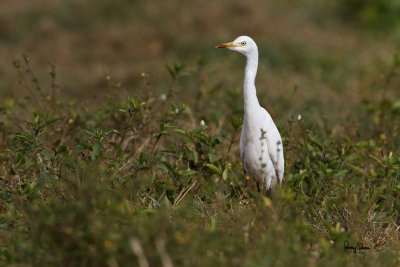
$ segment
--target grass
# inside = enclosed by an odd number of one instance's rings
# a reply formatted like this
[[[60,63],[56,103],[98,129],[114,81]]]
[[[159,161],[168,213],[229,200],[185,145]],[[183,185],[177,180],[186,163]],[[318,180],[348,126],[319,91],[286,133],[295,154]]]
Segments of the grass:
[[[22,19],[18,20],[5,16],[0,25],[1,51],[21,52],[23,46],[31,56],[7,55],[9,62],[0,63],[0,166],[0,265],[23,266],[126,266],[289,266],[395,266],[399,265],[400,159],[400,105],[398,92],[399,62],[396,52],[396,26],[377,24],[369,17],[349,22],[341,16],[353,12],[353,6],[334,8],[328,3],[280,1],[244,5],[236,1],[229,4],[212,3],[211,9],[196,1],[190,6],[173,2],[155,7],[149,4],[123,1],[117,4],[102,0],[94,9],[89,1],[66,3],[54,3],[43,9],[9,4],[8,8]],[[275,192],[272,200],[259,194],[253,181],[244,175],[239,157],[238,141],[243,113],[241,89],[243,60],[240,55],[211,49],[213,44],[235,38],[238,30],[248,32],[258,40],[260,51],[260,68],[257,83],[259,100],[270,111],[283,137],[286,163],[284,185]],[[370,250],[344,250],[345,240],[353,246],[360,242]],[[20,25],[33,25],[34,33],[16,30]],[[372,8],[380,16],[385,16],[385,9]],[[231,21],[233,15],[249,23]],[[230,24],[224,29],[216,27],[219,23]],[[376,27],[385,31],[388,36],[382,37]],[[61,43],[54,53],[47,49]],[[177,23],[182,26],[180,35],[175,28]],[[83,49],[68,49],[80,43]],[[205,11],[212,22],[200,15]],[[164,23],[162,28],[154,28],[158,23]],[[40,38],[47,30],[48,38]],[[149,33],[140,33],[143,26]],[[52,39],[57,32],[60,39]],[[387,21],[392,21],[392,10]]]

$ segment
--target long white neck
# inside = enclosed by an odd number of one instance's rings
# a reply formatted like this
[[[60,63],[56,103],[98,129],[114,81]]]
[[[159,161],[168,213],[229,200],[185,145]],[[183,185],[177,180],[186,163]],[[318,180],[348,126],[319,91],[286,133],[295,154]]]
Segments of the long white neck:
[[[245,68],[244,79],[243,91],[244,103],[244,110],[245,116],[252,112],[256,108],[254,107],[259,107],[259,103],[256,94],[255,80],[257,72],[258,64],[258,52],[256,49],[254,52],[247,55],[247,59]]]

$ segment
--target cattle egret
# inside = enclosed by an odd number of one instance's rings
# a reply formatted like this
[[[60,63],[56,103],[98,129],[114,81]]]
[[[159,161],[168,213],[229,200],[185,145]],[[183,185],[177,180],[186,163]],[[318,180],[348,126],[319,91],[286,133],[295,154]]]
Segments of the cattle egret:
[[[240,140],[240,154],[245,173],[254,178],[257,182],[258,189],[260,183],[264,185],[266,195],[277,182],[281,185],[283,179],[284,171],[283,143],[279,132],[270,115],[264,108],[260,106],[256,93],[255,81],[258,65],[258,49],[256,44],[253,39],[247,36],[240,36],[232,42],[220,44],[215,48],[226,48],[233,51],[236,51],[246,56],[247,59],[245,68],[243,88],[244,108],[244,116]]]

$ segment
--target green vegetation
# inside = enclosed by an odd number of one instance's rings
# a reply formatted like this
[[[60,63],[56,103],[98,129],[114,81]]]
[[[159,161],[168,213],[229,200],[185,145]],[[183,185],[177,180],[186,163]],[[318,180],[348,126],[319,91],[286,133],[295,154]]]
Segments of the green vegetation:
[[[371,1],[368,6],[358,1],[338,1],[333,7],[329,1],[256,1],[250,5],[235,1],[210,2],[194,1],[190,5],[177,1],[163,1],[156,5],[141,1],[75,1],[59,3],[43,0],[47,5],[36,6],[5,0],[0,9],[11,11],[0,18],[0,50],[5,55],[0,60],[0,265],[31,266],[172,266],[238,266],[398,266],[400,249],[400,103],[399,84],[400,60],[396,53],[400,43],[397,21],[390,18],[396,10],[395,2]],[[253,181],[243,174],[237,145],[243,113],[241,87],[244,62],[241,55],[214,49],[216,43],[233,40],[239,34],[249,34],[258,42],[261,56],[257,84],[259,100],[271,113],[283,137],[286,162],[284,184],[274,192],[272,200],[259,194]],[[345,16],[369,8],[377,11],[376,16],[387,18],[382,25],[355,16],[349,28]],[[360,242],[370,250],[343,250],[346,239],[353,246]],[[385,36],[375,33],[385,30]]]
[[[384,0],[366,0],[368,1],[360,0],[340,0],[338,6],[341,15],[345,17],[345,20],[347,20],[375,31],[386,30],[394,27],[398,27],[400,20],[400,5],[397,1],[391,0],[386,1]]]

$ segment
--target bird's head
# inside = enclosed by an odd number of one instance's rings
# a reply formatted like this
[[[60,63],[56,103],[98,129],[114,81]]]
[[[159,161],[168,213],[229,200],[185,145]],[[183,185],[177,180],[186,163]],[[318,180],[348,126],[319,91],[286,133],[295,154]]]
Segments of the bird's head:
[[[233,42],[225,43],[216,46],[216,48],[227,48],[230,50],[236,51],[247,56],[248,55],[257,51],[257,46],[253,39],[247,36],[238,36]]]

